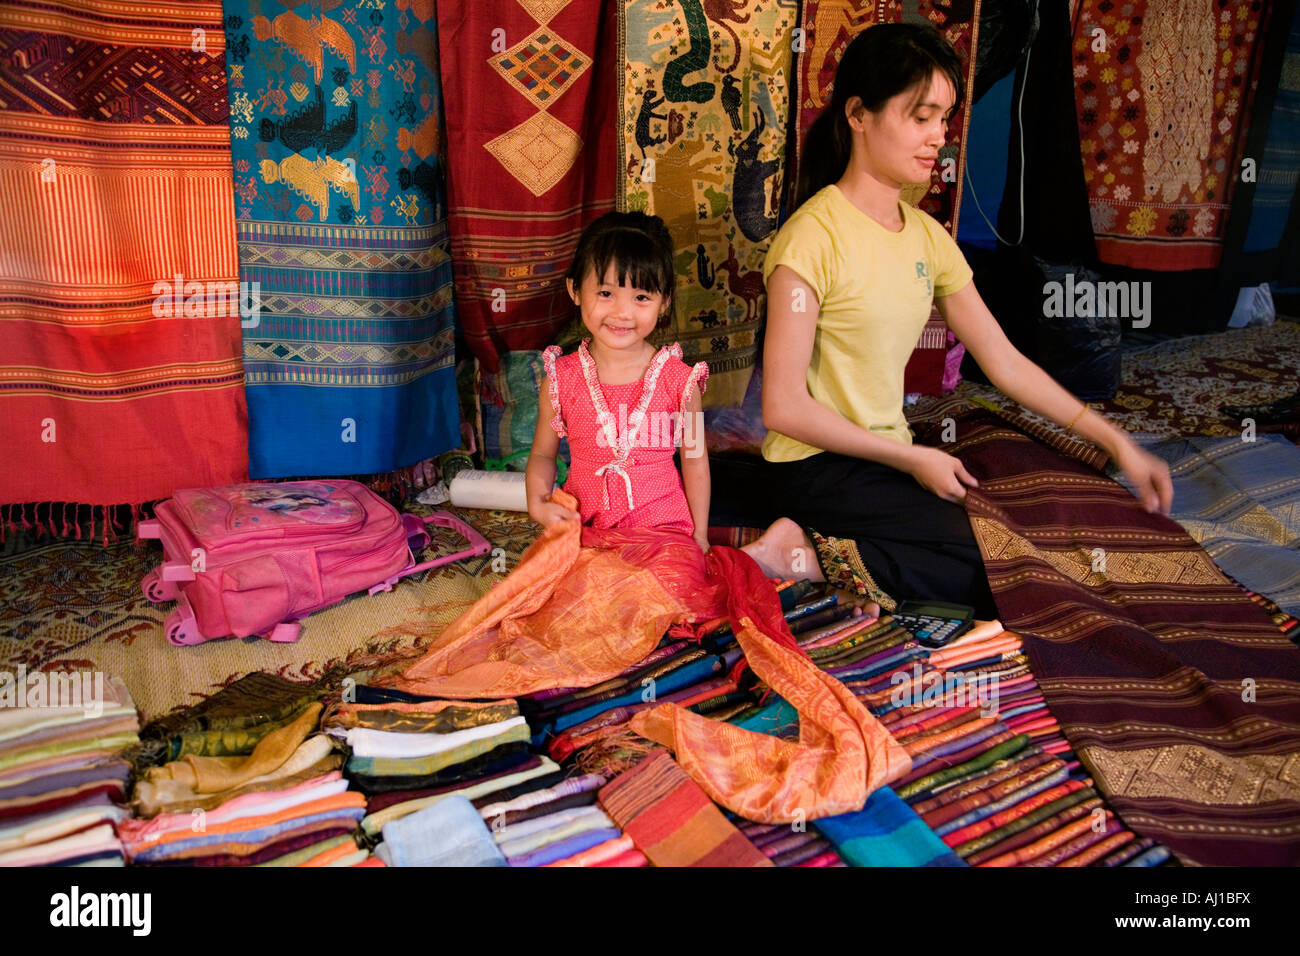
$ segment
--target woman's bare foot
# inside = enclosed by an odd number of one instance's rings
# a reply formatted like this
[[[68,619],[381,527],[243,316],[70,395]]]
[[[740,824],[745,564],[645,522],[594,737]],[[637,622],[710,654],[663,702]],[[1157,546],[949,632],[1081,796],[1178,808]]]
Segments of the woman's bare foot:
[[[798,524],[787,518],[780,518],[769,527],[759,539],[741,549],[757,562],[766,576],[783,580],[807,580],[816,582],[825,581],[817,561],[814,546]]]

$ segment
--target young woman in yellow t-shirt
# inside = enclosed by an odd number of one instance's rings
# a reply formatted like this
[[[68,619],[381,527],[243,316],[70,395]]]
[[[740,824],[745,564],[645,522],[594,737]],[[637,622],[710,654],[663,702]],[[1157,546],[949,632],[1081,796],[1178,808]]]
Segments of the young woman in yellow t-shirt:
[[[1133,484],[1147,511],[1168,512],[1173,499],[1168,467],[1074,397],[1013,347],[971,283],[971,273],[953,239],[932,218],[900,201],[902,185],[929,179],[945,140],[948,119],[962,95],[962,66],[955,52],[935,29],[919,24],[888,24],[869,27],[849,44],[837,69],[831,101],[810,129],[803,152],[797,209],[775,238],[765,266],[768,308],[763,364],[762,414],[769,431],[759,472],[765,495],[786,514],[746,549],[771,576],[822,578],[818,561],[831,549],[861,577],[896,598],[940,599],[972,604],[985,617],[997,613],[963,504],[967,488],[979,485],[956,457],[913,443],[903,415],[902,371],[934,301],[950,327],[994,385],[1016,401],[1104,448]]]

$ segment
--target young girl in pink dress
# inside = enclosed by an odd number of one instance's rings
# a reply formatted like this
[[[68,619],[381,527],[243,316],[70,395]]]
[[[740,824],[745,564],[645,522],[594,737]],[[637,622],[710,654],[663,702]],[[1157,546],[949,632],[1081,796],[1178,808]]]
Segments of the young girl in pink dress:
[[[708,373],[706,362],[685,365],[679,343],[656,349],[647,339],[672,307],[674,276],[672,240],[662,219],[639,212],[609,213],[587,226],[581,237],[565,284],[590,334],[573,354],[563,355],[556,345],[544,351],[546,379],[540,394],[538,423],[525,474],[529,515],[544,526],[563,519],[580,518],[582,524],[602,529],[657,528],[690,535],[706,552],[710,486],[701,401]],[[578,499],[580,515],[551,500],[559,441],[567,435],[571,454],[570,475],[564,489]],[[681,446],[681,474],[674,463],[674,451]]]

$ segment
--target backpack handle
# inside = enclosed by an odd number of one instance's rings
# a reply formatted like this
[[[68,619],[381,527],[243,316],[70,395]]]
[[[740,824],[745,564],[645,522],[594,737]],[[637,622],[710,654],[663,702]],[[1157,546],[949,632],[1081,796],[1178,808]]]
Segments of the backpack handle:
[[[382,591],[389,591],[396,582],[402,578],[466,558],[488,553],[491,549],[490,543],[475,529],[456,516],[446,511],[438,511],[426,518],[404,513],[401,517],[413,550],[426,546],[432,540],[427,525],[433,525],[455,531],[469,543],[468,548],[433,560],[419,563],[382,582],[371,587],[368,593],[372,595]]]

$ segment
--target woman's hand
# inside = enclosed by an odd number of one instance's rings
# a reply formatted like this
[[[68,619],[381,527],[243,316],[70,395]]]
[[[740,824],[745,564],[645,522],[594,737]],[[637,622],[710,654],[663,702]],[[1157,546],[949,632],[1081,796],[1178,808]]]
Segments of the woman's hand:
[[[576,520],[580,518],[579,514],[571,509],[562,506],[550,500],[549,494],[544,500],[530,503],[529,514],[533,520],[545,527],[562,520]]]
[[[711,547],[707,537],[707,533],[703,534],[698,534],[694,535],[694,540],[700,548],[703,553],[708,554]]]
[[[920,446],[912,446],[912,462],[907,470],[924,488],[945,500],[959,504],[964,501],[967,487],[978,487],[979,483],[964,467],[960,460],[937,449]]]
[[[1165,461],[1143,450],[1130,440],[1125,440],[1112,457],[1114,461],[1131,484],[1133,492],[1148,513],[1157,512],[1168,515],[1172,506],[1173,490],[1169,469]]]

